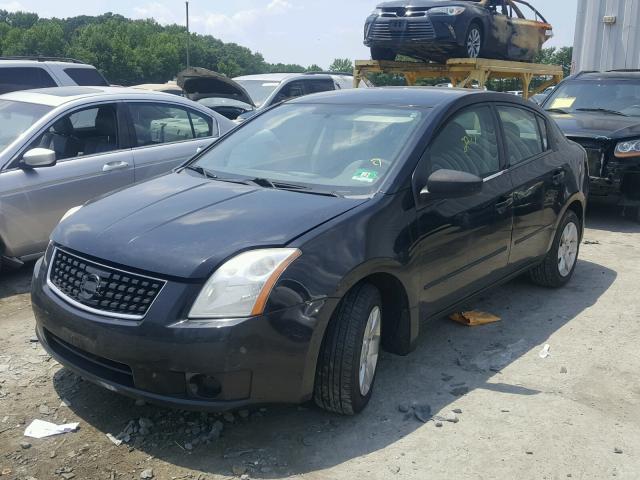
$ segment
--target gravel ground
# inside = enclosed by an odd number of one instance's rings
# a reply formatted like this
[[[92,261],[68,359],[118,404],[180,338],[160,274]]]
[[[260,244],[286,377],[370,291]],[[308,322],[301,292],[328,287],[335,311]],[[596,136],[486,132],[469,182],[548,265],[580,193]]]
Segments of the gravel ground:
[[[592,212],[575,279],[564,290],[550,291],[519,279],[495,290],[471,306],[503,317],[500,323],[470,329],[443,319],[425,326],[416,352],[407,357],[383,355],[373,400],[364,413],[351,419],[323,413],[311,405],[275,407],[220,416],[174,411],[137,403],[81,380],[50,359],[34,339],[34,322],[29,303],[29,267],[0,276],[0,326],[4,336],[0,354],[0,479],[200,479],[241,478],[374,479],[566,479],[640,478],[640,348],[640,304],[638,293],[640,282],[640,226],[604,210]],[[80,422],[79,431],[41,440],[23,437],[24,428],[35,418],[58,423]],[[550,346],[547,358],[539,356],[546,343]],[[117,447],[106,434],[125,441]]]

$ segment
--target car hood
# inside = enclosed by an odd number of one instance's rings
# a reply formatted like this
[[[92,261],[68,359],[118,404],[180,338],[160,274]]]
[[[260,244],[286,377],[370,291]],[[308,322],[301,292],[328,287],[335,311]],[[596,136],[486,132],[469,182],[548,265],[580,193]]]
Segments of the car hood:
[[[301,235],[363,203],[367,199],[348,199],[257,187],[204,179],[190,170],[159,177],[88,203],[76,213],[59,224],[52,234],[52,239],[55,243],[86,255],[127,268],[138,269],[166,276],[197,279],[208,277],[223,261],[241,251],[254,248],[284,246]]]
[[[573,137],[583,137],[588,138],[605,137],[609,139],[622,139],[635,136],[640,137],[640,118],[636,117],[626,117],[609,114],[604,114],[596,112],[579,112],[581,113],[563,114],[559,114],[553,113],[551,116],[557,123],[566,136]]]
[[[247,91],[239,84],[233,80],[223,75],[201,67],[191,67],[180,72],[177,76],[177,83],[185,92],[190,99],[197,100],[204,98],[228,98],[237,100],[255,107],[254,103]]]

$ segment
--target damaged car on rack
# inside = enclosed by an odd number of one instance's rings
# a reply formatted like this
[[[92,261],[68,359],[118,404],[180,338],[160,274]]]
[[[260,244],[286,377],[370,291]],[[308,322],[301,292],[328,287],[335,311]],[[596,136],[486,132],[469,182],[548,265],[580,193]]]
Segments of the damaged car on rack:
[[[543,106],[553,117],[568,138],[583,146],[588,153],[590,176],[590,202],[622,206],[627,214],[640,221],[640,70],[634,71],[586,72],[565,79],[549,96]]]
[[[544,43],[553,36],[552,27],[541,14],[528,2],[521,0],[490,0],[468,1],[454,0],[450,1],[436,0],[397,0],[379,4],[366,21],[364,31],[364,44],[370,48],[373,60],[393,61],[398,54],[425,60],[444,62],[450,58],[484,58],[532,62],[540,51]]]

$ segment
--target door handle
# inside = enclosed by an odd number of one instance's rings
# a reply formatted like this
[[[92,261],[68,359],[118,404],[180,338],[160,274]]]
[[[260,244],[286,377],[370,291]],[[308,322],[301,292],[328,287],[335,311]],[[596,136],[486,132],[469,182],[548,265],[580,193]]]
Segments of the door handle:
[[[103,165],[102,170],[104,172],[108,172],[123,169],[129,167],[129,163],[124,161],[113,161],[115,162],[110,162]]]
[[[509,197],[501,197],[497,203],[495,205],[496,211],[500,214],[504,214],[507,210],[507,209],[513,205],[513,200],[512,196],[507,196]]]
[[[560,185],[561,183],[564,179],[566,174],[564,170],[557,170],[552,177],[552,180],[555,185]]]

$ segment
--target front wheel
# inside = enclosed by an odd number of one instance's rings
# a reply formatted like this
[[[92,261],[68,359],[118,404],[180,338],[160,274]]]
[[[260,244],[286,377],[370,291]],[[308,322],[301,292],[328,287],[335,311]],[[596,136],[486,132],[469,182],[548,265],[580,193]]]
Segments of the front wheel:
[[[574,273],[578,258],[582,225],[575,212],[568,210],[559,225],[552,247],[541,264],[533,268],[530,272],[530,276],[533,282],[545,287],[557,288],[563,286],[570,280]]]
[[[372,393],[379,355],[382,320],[382,306],[380,293],[377,288],[370,284],[364,283],[355,287],[343,298],[327,328],[318,360],[314,393],[314,400],[318,406],[328,411],[346,415],[352,415],[361,411],[368,403]]]
[[[481,28],[475,23],[470,26],[465,39],[465,53],[468,58],[480,58],[483,44],[483,36]]]

